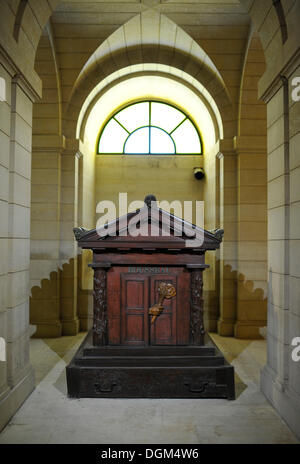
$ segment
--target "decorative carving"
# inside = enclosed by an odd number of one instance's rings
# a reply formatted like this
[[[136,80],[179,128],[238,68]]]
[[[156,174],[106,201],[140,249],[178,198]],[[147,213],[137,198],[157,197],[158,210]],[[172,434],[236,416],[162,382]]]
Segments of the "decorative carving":
[[[149,309],[149,315],[152,315],[151,324],[153,324],[157,318],[163,311],[164,310],[163,303],[164,299],[170,299],[176,296],[176,291],[175,287],[171,284],[169,283],[161,282],[158,288],[158,292],[160,296],[159,298],[159,302],[153,306]]]
[[[81,227],[79,228],[73,228],[73,232],[77,241],[81,239],[88,231],[89,233],[89,230]]]
[[[215,229],[215,230],[211,232],[215,237],[218,241],[222,242],[224,234],[224,230],[222,229]]]
[[[157,200],[155,196],[151,194],[150,194],[145,197],[144,202],[146,204],[147,208],[151,208],[153,206],[152,203],[153,202],[155,202],[155,206]]]
[[[204,337],[205,333],[203,319],[203,301],[202,297],[203,291],[203,287],[202,270],[194,270],[191,274],[191,312],[190,325],[191,345],[204,345]]]
[[[94,384],[95,392],[98,394],[105,393],[103,394],[108,394],[113,392],[114,390],[119,389],[118,385],[118,381],[116,375],[111,372],[107,372],[105,370],[98,374],[96,381],[97,383]]]
[[[93,334],[93,342],[95,346],[106,345],[108,344],[108,335],[107,304],[107,274],[106,270],[102,269],[96,269],[94,277],[94,311]]]
[[[199,394],[204,393],[209,385],[209,382],[200,382],[195,386],[190,383],[185,383],[184,385],[188,388],[191,393],[197,393]]]

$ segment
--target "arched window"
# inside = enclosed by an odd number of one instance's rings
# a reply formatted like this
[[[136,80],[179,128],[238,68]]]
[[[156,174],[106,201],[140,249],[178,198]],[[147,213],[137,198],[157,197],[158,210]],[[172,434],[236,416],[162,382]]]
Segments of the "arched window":
[[[106,124],[100,134],[98,148],[98,154],[125,154],[132,155],[136,154],[151,155],[161,154],[180,155],[197,155],[202,154],[202,143],[201,138],[195,126],[188,116],[180,110],[168,104],[155,101],[144,101],[130,105],[116,113]]]

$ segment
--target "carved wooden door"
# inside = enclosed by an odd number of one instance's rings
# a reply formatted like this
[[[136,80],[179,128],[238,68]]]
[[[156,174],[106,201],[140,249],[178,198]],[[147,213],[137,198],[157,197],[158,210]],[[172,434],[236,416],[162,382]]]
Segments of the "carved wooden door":
[[[149,278],[142,275],[122,274],[121,275],[121,343],[127,345],[148,345],[149,343],[148,311],[149,297]]]
[[[144,268],[142,273],[134,272],[126,267],[113,267],[108,273],[107,285],[108,301],[108,344],[113,345],[130,345],[134,346],[157,345],[188,345],[190,341],[190,273],[182,268],[169,268],[167,273],[155,273],[150,270],[153,268]],[[171,299],[165,299],[162,304],[164,309],[152,325],[149,309],[159,302],[158,286],[162,282],[173,284],[176,290],[176,296]]]
[[[121,343],[127,345],[176,345],[176,297],[170,300],[164,300],[163,305],[164,309],[162,314],[151,325],[151,317],[148,313],[150,307],[157,303],[159,299],[158,287],[161,282],[171,283],[176,289],[176,276],[156,275],[147,276],[141,275],[122,274],[121,277],[121,338]]]

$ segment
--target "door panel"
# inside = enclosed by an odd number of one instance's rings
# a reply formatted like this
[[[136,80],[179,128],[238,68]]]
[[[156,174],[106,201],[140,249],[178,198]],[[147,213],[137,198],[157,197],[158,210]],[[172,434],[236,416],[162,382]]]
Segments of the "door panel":
[[[176,345],[189,345],[190,341],[190,273],[183,269],[178,278],[177,292],[176,299],[177,306],[176,337]]]
[[[153,345],[176,345],[176,297],[169,300],[165,299],[163,303],[164,311],[156,320],[152,325],[151,320],[149,317],[149,324],[151,324],[150,333],[150,343]],[[155,275],[150,277],[150,307],[159,302],[159,294],[158,289],[160,282],[164,282],[172,284],[177,290],[177,280],[176,276],[168,275]]]
[[[121,343],[127,345],[147,345],[149,340],[148,329],[148,311],[149,289],[149,282],[147,277],[127,274],[121,274],[121,281]]]
[[[116,266],[109,271],[107,287],[108,293],[108,311],[109,345],[131,345],[135,346],[154,345],[189,345],[190,323],[190,273],[183,268],[169,268],[168,273],[156,274],[148,272],[141,274],[132,272],[129,268]],[[159,301],[158,287],[160,282],[168,282],[175,286],[177,294],[173,299],[163,301],[164,311],[156,320],[154,324],[151,324],[151,318],[148,314],[149,308]]]

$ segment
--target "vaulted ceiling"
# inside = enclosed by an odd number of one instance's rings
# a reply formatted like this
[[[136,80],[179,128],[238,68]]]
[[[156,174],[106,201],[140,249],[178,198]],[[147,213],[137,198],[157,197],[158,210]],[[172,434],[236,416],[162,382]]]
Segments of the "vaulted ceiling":
[[[74,84],[82,68],[94,51],[114,32],[131,19],[150,9],[168,17],[178,27],[178,31],[183,30],[197,42],[209,56],[217,68],[221,73],[235,106],[238,102],[241,74],[250,26],[250,19],[246,9],[252,4],[251,0],[242,5],[238,0],[202,0],[189,0],[182,2],[175,0],[131,0],[87,1],[67,0],[60,3],[52,15],[51,21],[58,65],[60,72],[62,91],[62,102],[67,103]],[[48,39],[45,34],[41,39],[38,51],[36,69],[42,77],[50,60]],[[129,46],[131,36],[139,33],[151,37],[153,28],[153,24],[150,19],[148,23],[143,22],[143,32],[137,30],[137,23],[133,23],[133,27],[128,31],[124,40]],[[176,46],[176,33],[170,30],[170,46]]]

